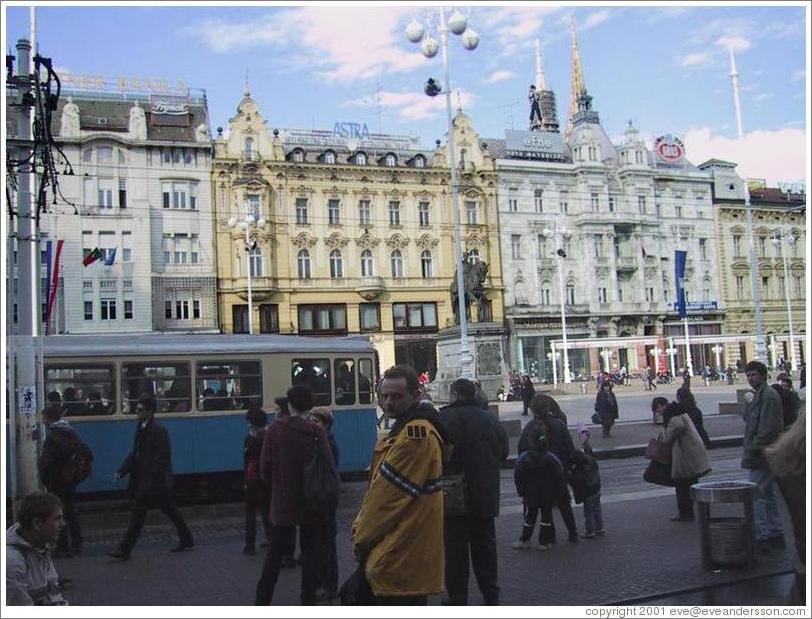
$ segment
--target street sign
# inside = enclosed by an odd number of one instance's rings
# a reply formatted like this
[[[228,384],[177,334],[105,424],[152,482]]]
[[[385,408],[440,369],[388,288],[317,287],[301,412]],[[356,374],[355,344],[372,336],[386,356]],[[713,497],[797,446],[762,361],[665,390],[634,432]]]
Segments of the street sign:
[[[34,386],[27,385],[25,386],[21,386],[17,388],[17,398],[20,414],[25,415],[33,415],[36,411],[36,395]]]

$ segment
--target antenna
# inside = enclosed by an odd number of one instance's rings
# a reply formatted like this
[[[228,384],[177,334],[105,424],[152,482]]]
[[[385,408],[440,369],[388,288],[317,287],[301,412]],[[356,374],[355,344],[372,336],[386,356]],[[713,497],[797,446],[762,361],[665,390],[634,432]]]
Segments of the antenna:
[[[381,87],[380,80],[379,77],[377,82],[376,97],[377,104],[378,122],[378,135],[382,134],[382,118],[381,95]]]
[[[513,108],[515,105],[519,104],[519,100],[517,100],[502,106],[505,111],[506,125],[509,125],[511,130],[515,129],[514,123]]]

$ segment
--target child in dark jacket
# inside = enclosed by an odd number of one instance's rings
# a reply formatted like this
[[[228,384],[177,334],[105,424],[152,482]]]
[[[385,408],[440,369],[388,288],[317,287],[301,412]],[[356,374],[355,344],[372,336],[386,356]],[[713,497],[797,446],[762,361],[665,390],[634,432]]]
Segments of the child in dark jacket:
[[[266,540],[270,539],[269,505],[270,499],[270,493],[260,476],[260,457],[267,427],[267,417],[265,411],[254,404],[246,413],[246,419],[249,425],[249,434],[245,437],[244,448],[244,478],[245,500],[245,546],[243,550],[244,554],[255,554],[256,534],[256,512],[259,511],[265,534]]]
[[[584,538],[593,538],[597,535],[603,535],[605,531],[603,525],[600,498],[601,483],[599,469],[590,442],[590,430],[583,424],[579,424],[577,434],[582,443],[583,450],[575,450],[571,478],[574,496],[576,503],[583,503],[584,508],[585,530]]]
[[[551,549],[555,536],[552,519],[552,507],[557,505],[558,499],[566,489],[566,484],[563,467],[558,459],[549,449],[546,434],[546,427],[542,420],[533,420],[534,430],[530,436],[530,448],[519,456],[514,473],[515,486],[519,495],[523,498],[524,516],[522,533],[520,539],[511,545],[516,549],[527,549],[532,547],[530,540],[532,536],[538,514],[540,513],[539,544],[535,549],[543,551]]]

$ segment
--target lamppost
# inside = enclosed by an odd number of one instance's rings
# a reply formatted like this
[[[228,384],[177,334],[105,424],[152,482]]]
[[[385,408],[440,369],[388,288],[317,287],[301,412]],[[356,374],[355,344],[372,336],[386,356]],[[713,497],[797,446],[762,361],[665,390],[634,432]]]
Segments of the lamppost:
[[[439,44],[429,33],[424,39],[426,28],[418,19],[413,19],[406,28],[405,36],[412,43],[422,43],[421,48],[423,55],[428,58],[433,58],[441,47],[444,72],[444,81],[443,88],[445,92],[448,132],[448,158],[451,176],[452,207],[455,238],[455,251],[456,275],[458,294],[458,310],[460,326],[460,371],[463,378],[473,379],[473,358],[470,353],[467,330],[467,322],[464,287],[462,272],[462,250],[459,205],[459,189],[456,166],[453,126],[451,111],[450,84],[448,54],[448,32],[462,36],[463,47],[472,52],[479,45],[479,35],[472,29],[467,27],[467,18],[455,8],[447,17],[445,8],[437,7],[436,17],[440,20],[437,29],[440,40]],[[438,94],[435,83],[431,79],[425,91],[430,97]],[[430,10],[425,14],[428,28],[435,26],[434,15]]]
[[[786,252],[782,242],[786,240],[790,245],[794,245],[797,240],[792,231],[788,226],[782,226],[777,229],[772,241],[781,254],[783,259],[784,283],[784,288],[787,306],[789,337],[789,345],[791,364],[791,369],[796,371],[796,357],[794,345],[794,334],[792,316],[789,275]]]
[[[724,351],[724,347],[718,344],[711,348],[711,350],[715,355],[716,366],[717,372],[721,374],[721,363],[720,354]]]
[[[610,366],[610,359],[612,354],[610,350],[605,349],[600,353],[604,360],[604,372],[609,372]]]
[[[773,337],[767,348],[770,354],[770,367],[775,368],[777,364],[777,359],[776,359],[778,347]]]
[[[256,219],[253,213],[248,212],[243,220],[238,220],[232,216],[228,221],[229,228],[233,229],[239,226],[245,233],[245,237],[244,242],[246,251],[248,307],[248,314],[249,334],[253,334],[253,314],[252,291],[252,256],[257,244],[256,236],[256,232],[260,229],[264,228],[266,221],[260,216]]]
[[[670,365],[670,370],[672,377],[676,377],[675,366],[675,356],[678,352],[677,348],[673,345],[673,339],[672,339],[668,348],[664,352],[669,355]]]
[[[556,351],[557,352],[548,352],[546,355],[547,359],[551,362],[552,367],[553,375],[554,386],[557,386],[557,361],[560,357],[560,353]]]
[[[568,256],[562,247],[556,250],[557,258],[556,262],[559,282],[560,309],[563,340],[563,354],[564,366],[563,364],[564,383],[571,383],[571,378],[568,351],[565,310],[565,296],[562,260]],[[549,237],[553,236],[553,231],[546,227],[541,231],[545,237]],[[571,238],[571,233],[565,228],[561,230],[562,239]]]
[[[659,374],[659,357],[663,352],[662,350],[655,346],[650,352],[654,359],[654,364],[655,374]]]

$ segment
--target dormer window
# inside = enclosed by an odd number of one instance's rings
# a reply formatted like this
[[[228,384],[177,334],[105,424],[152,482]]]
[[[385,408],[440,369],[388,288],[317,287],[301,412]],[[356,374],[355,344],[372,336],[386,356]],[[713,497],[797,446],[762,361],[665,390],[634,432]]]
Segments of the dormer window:
[[[642,152],[638,150],[639,151],[635,151],[635,163],[638,164],[643,164],[643,154]]]
[[[425,168],[425,158],[421,155],[419,155],[414,158],[414,167],[417,168]]]
[[[395,155],[390,153],[385,156],[384,161],[384,165],[387,167],[394,167],[396,164],[396,157]]]
[[[367,157],[366,153],[362,152],[358,152],[355,156],[354,159],[356,165],[366,165],[367,163]]]
[[[292,152],[292,153],[291,157],[293,162],[300,163],[304,162],[304,153],[301,149],[297,149]]]
[[[336,156],[334,152],[332,151],[326,151],[323,156],[323,159],[324,163],[329,164],[335,164],[336,162]]]

